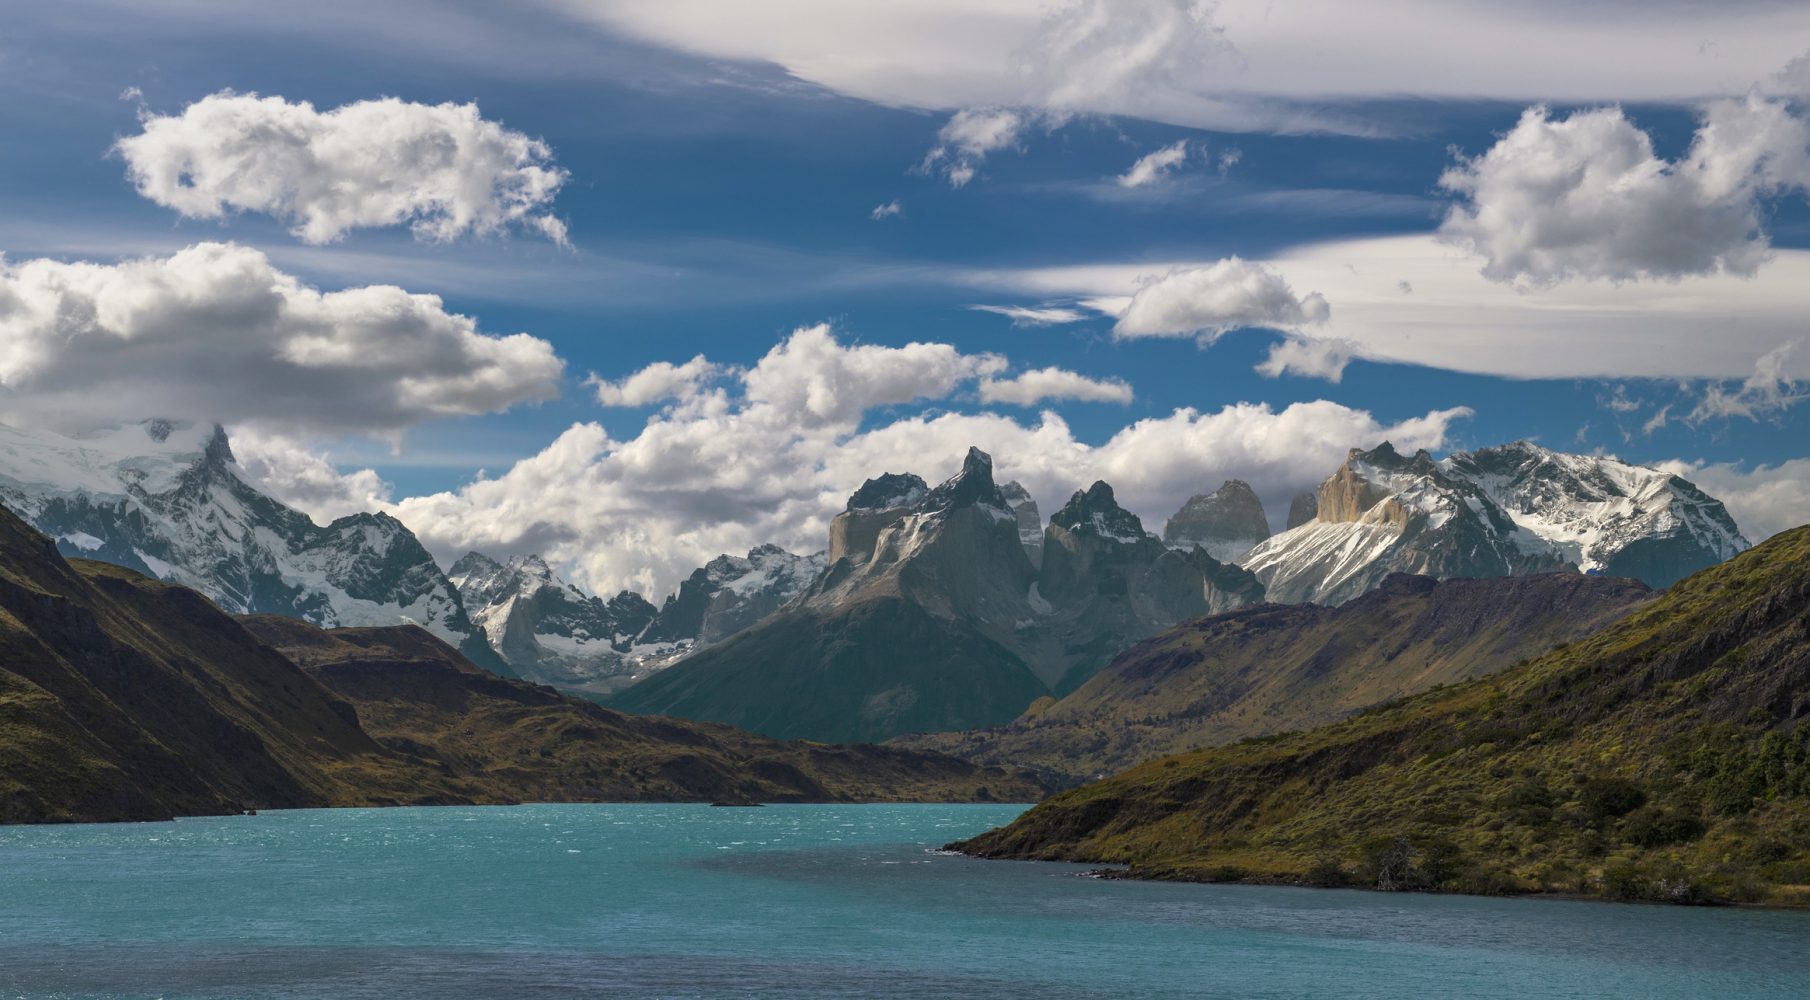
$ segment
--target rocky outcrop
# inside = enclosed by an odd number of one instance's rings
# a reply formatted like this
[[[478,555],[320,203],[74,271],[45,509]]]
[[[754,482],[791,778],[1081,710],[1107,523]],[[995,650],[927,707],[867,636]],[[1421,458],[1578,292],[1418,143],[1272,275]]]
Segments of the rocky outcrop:
[[[880,531],[908,514],[928,492],[928,485],[915,474],[889,474],[867,480],[850,498],[844,511],[832,519],[829,544],[826,556],[828,564],[845,559],[864,560],[871,552]]]
[[[1192,496],[1166,523],[1163,535],[1165,543],[1174,548],[1200,547],[1219,562],[1236,562],[1257,545],[1270,536],[1268,521],[1260,501],[1248,483],[1241,480],[1227,480],[1216,492]]]
[[[1043,524],[1037,504],[1021,484],[1013,481],[1003,484],[1000,488],[1001,494],[1017,519],[1020,539],[1033,566],[1041,566],[1043,535]]]
[[[1315,519],[1318,513],[1318,505],[1316,495],[1311,492],[1303,492],[1296,495],[1291,502],[1287,518],[1285,530],[1291,530]]]

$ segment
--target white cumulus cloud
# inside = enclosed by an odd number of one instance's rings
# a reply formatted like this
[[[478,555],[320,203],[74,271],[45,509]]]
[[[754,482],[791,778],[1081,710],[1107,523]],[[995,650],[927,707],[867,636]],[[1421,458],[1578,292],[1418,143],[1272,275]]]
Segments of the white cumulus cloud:
[[[548,209],[566,177],[546,143],[483,118],[475,104],[419,104],[386,97],[319,112],[310,102],[221,91],[193,103],[175,115],[144,114],[141,133],[120,139],[113,148],[127,163],[129,176],[141,195],[188,218],[217,219],[238,211],[264,213],[291,224],[294,235],[311,244],[333,243],[354,228],[408,225],[419,239],[445,241],[469,234],[492,234],[513,225],[532,229],[563,245],[567,227]]]
[[[1486,152],[1460,161],[1442,176],[1440,186],[1458,196],[1440,228],[1442,237],[1483,257],[1483,273],[1492,280],[1544,287],[1571,280],[1671,279],[1720,273],[1750,276],[1768,259],[1770,243],[1764,228],[1763,205],[1768,198],[1810,187],[1810,127],[1782,102],[1752,96],[1709,103],[1688,153],[1674,162],[1657,157],[1651,138],[1617,106],[1579,112],[1558,120],[1543,105],[1526,109],[1516,126]]]
[[[992,153],[1019,146],[1021,134],[1032,123],[1032,116],[1011,108],[992,107],[965,109],[958,112],[939,130],[936,144],[916,167],[921,173],[940,172],[952,187],[961,188],[974,178],[981,163]]]
[[[1300,297],[1280,274],[1264,264],[1231,257],[1204,267],[1177,269],[1141,285],[1119,316],[1113,331],[1118,338],[1165,337],[1195,337],[1204,344],[1233,329],[1256,327],[1289,330],[1326,323],[1331,311],[1326,299],[1316,291]]]
[[[1020,406],[1031,406],[1046,400],[1065,400],[1129,404],[1135,398],[1132,386],[1118,378],[1096,379],[1053,366],[1025,372],[1012,378],[983,380],[978,389],[982,403],[1002,403]]]
[[[1345,368],[1359,354],[1355,344],[1339,338],[1317,338],[1290,336],[1272,345],[1264,361],[1259,363],[1255,370],[1268,377],[1276,378],[1286,374],[1322,379],[1336,384],[1341,381]]]
[[[597,399],[603,405],[613,407],[641,407],[671,399],[687,399],[697,394],[705,383],[717,377],[721,371],[720,367],[710,362],[701,354],[677,366],[669,362],[658,362],[614,382],[592,376],[591,383],[595,388]]]
[[[379,510],[389,506],[394,488],[370,468],[341,473],[329,454],[313,451],[306,443],[280,434],[271,434],[248,428],[235,428],[229,435],[234,456],[246,478],[266,494],[309,515],[323,525],[344,515]]]
[[[392,435],[430,419],[495,412],[558,395],[564,365],[548,342],[526,334],[486,335],[471,318],[446,311],[441,298],[382,284],[322,292],[275,268],[265,254],[236,244],[201,243],[168,255],[105,263],[0,259],[0,411],[25,424],[93,425],[159,416],[287,429],[293,433]]]

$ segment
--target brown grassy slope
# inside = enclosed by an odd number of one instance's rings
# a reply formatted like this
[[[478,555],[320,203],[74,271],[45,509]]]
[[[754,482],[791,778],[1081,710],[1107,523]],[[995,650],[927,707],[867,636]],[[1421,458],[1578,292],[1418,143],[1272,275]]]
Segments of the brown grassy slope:
[[[1650,599],[1654,592],[1634,581],[1568,573],[1491,579],[1435,581],[1427,577],[1392,575],[1379,589],[1340,606],[1261,605],[1190,621],[1130,648],[1075,692],[1002,728],[902,737],[892,744],[938,750],[978,762],[1032,766],[1076,784],[1153,758],[1257,736],[1328,724],[1383,701],[1487,675],[1586,635]]]
[[[166,586],[110,565],[61,559],[51,543],[6,511],[0,511],[0,820],[139,819],[232,811],[248,806],[325,804],[346,794],[332,770],[358,760],[387,756],[358,726],[349,707],[192,591]]]
[[[978,855],[1129,863],[1134,874],[1157,878],[1258,880],[1496,892],[1559,891],[1682,901],[1717,898],[1810,904],[1810,638],[1810,526],[1786,532],[1730,561],[1681,581],[1648,605],[1593,635],[1491,677],[1423,695],[1320,729],[1164,758],[1053,797],[1012,824],[958,846]]]
[[[1032,801],[1047,793],[1048,787],[1018,770],[975,765],[939,754],[868,746],[775,741],[721,725],[624,714],[529,683],[501,678],[477,670],[445,644],[417,627],[319,630],[290,619],[255,615],[244,620],[250,629],[300,663],[328,689],[355,705],[364,729],[393,751],[437,766],[479,801],[723,800],[790,801]]]

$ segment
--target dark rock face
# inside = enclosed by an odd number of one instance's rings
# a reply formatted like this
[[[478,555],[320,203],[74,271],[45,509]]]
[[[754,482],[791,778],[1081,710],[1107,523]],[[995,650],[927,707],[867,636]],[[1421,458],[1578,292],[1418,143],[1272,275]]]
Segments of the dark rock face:
[[[1147,537],[1138,517],[1118,505],[1112,487],[1104,481],[1097,481],[1085,491],[1077,491],[1064,506],[1051,519],[1051,524],[1073,531],[1084,530],[1092,534],[1129,543],[1136,543]]]
[[[1017,519],[1020,539],[1034,567],[1041,563],[1043,536],[1043,525],[1037,504],[1021,484],[1013,481],[1000,486],[1000,493]]]
[[[1318,513],[1318,503],[1315,494],[1311,492],[1304,492],[1297,495],[1291,502],[1285,529],[1290,530],[1314,520]]]
[[[1248,483],[1241,480],[1227,480],[1215,493],[1194,496],[1165,524],[1164,541],[1172,547],[1184,548],[1199,546],[1221,563],[1236,561],[1270,536],[1267,518],[1260,501]]]

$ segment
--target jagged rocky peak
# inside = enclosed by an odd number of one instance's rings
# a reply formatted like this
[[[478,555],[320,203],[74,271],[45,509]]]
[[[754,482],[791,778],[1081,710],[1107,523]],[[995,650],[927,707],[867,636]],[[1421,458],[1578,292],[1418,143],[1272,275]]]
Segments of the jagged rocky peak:
[[[1170,547],[1186,548],[1199,546],[1219,562],[1234,562],[1270,536],[1267,518],[1259,498],[1249,484],[1241,480],[1226,480],[1214,493],[1194,495],[1165,524],[1164,540]]]
[[[540,554],[523,554],[502,562],[476,551],[458,559],[449,574],[471,619],[483,630],[491,644],[516,673],[531,680],[579,689],[606,690],[632,671],[634,646],[658,610],[638,594],[625,590],[605,603],[561,577]]]
[[[1316,519],[1318,515],[1318,502],[1314,493],[1305,491],[1296,495],[1291,502],[1286,522],[1285,530],[1291,530]]]
[[[983,506],[1010,513],[1011,509],[995,482],[993,476],[993,464],[990,456],[976,447],[969,447],[960,472],[933,489],[917,507],[921,512],[938,512],[978,506]]]
[[[915,505],[929,491],[926,482],[918,475],[907,473],[903,474],[885,473],[878,477],[866,480],[850,497],[845,508],[848,512],[886,510]]]
[[[1000,486],[1000,492],[1017,521],[1020,538],[1033,565],[1040,565],[1043,542],[1043,525],[1037,504],[1024,487],[1016,481],[1010,481]]]
[[[827,557],[830,564],[844,558],[859,562],[868,559],[881,529],[897,521],[921,502],[930,491],[926,482],[918,475],[887,473],[867,481],[851,495],[844,510],[832,519]]]
[[[1146,538],[1141,521],[1136,515],[1118,505],[1112,487],[1104,481],[1097,481],[1087,489],[1074,493],[1066,504],[1051,519],[1051,524],[1079,534],[1090,534],[1122,542],[1135,543]]]

